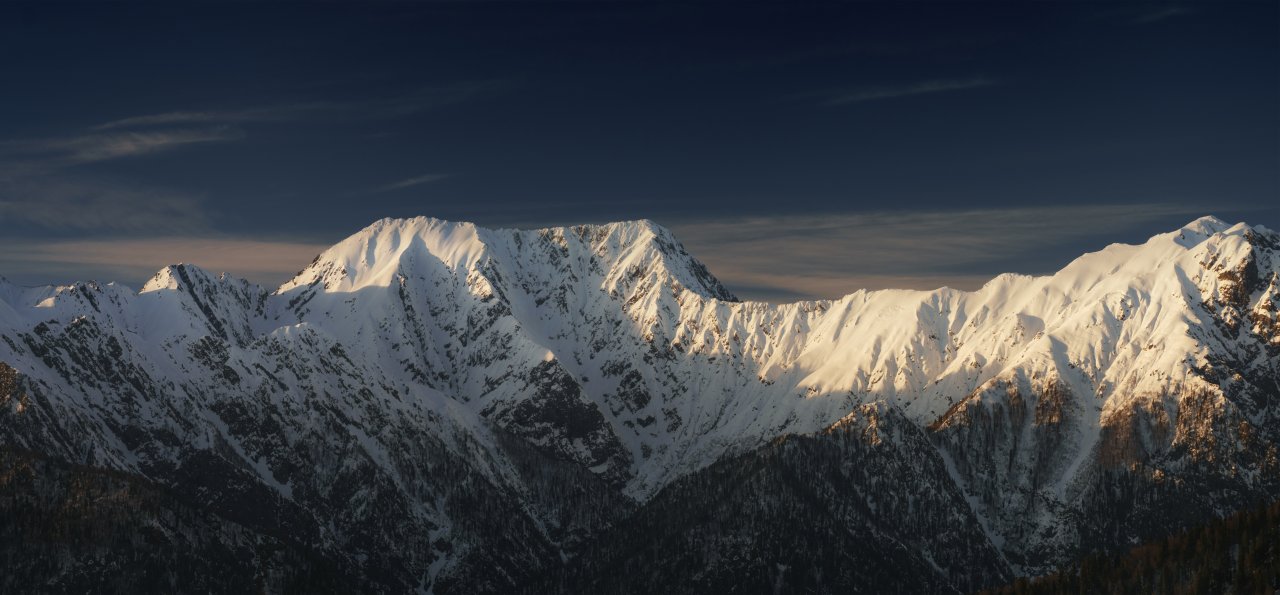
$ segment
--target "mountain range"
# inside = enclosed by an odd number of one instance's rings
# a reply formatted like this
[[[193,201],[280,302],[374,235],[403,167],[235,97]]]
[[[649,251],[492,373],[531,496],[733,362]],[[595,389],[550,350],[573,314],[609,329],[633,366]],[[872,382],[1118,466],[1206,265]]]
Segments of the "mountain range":
[[[166,266],[138,291],[111,282],[28,288],[0,281],[0,515],[1,591],[72,592],[91,590],[443,593],[969,592],[1051,572],[1092,552],[1117,550],[1280,495],[1280,232],[1206,217],[1137,245],[1111,245],[1046,276],[1000,275],[976,291],[859,291],[839,299],[777,304],[739,301],[665,229],[648,221],[530,230],[491,229],[428,218],[379,221],[332,247],[275,291],[189,265]]]

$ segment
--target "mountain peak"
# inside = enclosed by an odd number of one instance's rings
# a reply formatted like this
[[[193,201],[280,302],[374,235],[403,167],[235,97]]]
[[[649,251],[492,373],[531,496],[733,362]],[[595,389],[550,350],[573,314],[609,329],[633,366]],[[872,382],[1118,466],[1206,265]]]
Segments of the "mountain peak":
[[[641,219],[616,221],[603,224],[585,224],[580,227],[589,228],[603,228],[621,230],[625,230],[646,231],[655,235],[668,236],[673,235],[668,229],[652,220],[645,218]]]
[[[166,266],[161,269],[150,279],[144,284],[138,293],[147,293],[165,289],[170,290],[181,289],[185,281],[188,285],[194,279],[212,280],[216,277],[197,265],[182,263]]]
[[[1152,240],[1159,238],[1172,238],[1174,242],[1183,248],[1190,249],[1213,237],[1223,235],[1237,235],[1242,236],[1254,228],[1243,222],[1232,224],[1213,216],[1206,215],[1198,218],[1172,232],[1155,236]]]
[[[472,223],[448,221],[430,217],[416,217],[407,219],[385,218],[373,223],[324,251],[297,276],[280,287],[276,293],[283,293],[299,287],[321,284],[328,290],[350,291],[369,286],[389,286],[406,254],[423,250],[445,263],[462,264],[472,262],[484,249],[484,244],[479,237],[477,227]]]
[[[1212,235],[1224,232],[1233,226],[1231,224],[1211,215],[1207,215],[1198,218],[1183,226],[1181,230],[1205,235]]]
[[[381,219],[323,252],[295,278],[281,286],[276,293],[285,293],[301,287],[323,285],[326,290],[347,292],[370,286],[389,286],[413,267],[444,267],[455,272],[472,271],[490,260],[517,268],[525,258],[545,259],[532,253],[555,244],[554,252],[564,252],[549,258],[596,259],[605,270],[645,267],[658,262],[682,285],[705,296],[728,301],[737,301],[705,268],[688,253],[669,230],[648,219],[598,224],[532,229],[487,229],[468,222],[455,222],[429,217],[418,217],[409,219]]]

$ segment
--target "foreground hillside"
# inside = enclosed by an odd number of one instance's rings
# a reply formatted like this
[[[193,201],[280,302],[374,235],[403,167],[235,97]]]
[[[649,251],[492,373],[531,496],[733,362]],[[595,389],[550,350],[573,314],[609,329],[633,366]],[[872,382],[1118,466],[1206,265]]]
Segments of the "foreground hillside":
[[[131,475],[51,461],[31,453],[0,451],[0,540],[7,545],[0,552],[0,593],[251,593],[350,593],[360,590],[359,585],[333,567],[332,563],[283,535],[254,530],[173,497],[166,490]]]
[[[1052,571],[1088,552],[1128,546],[1280,495],[1280,233],[1205,217],[1140,245],[1112,245],[1045,277],[1001,275],[977,291],[862,291],[838,300],[776,305],[738,301],[664,229],[646,221],[516,232],[422,218],[380,221],[335,246],[274,292],[185,264],[164,268],[138,292],[111,283],[25,289],[0,282],[0,444],[7,467],[24,469],[26,499],[56,498],[76,473],[99,473],[143,498],[162,498],[203,521],[156,521],[174,551],[246,552],[249,543],[270,543],[281,556],[226,555],[224,580],[257,580],[264,563],[280,590],[316,559],[339,574],[326,583],[382,592],[726,591],[974,590]],[[28,564],[41,550],[11,546],[5,555],[51,585],[105,582],[113,567]],[[103,518],[144,519],[101,497]]]
[[[1043,595],[1087,593],[1145,593],[1173,595],[1206,593],[1271,595],[1280,589],[1280,501],[1270,505],[1247,509],[1222,519],[1213,519],[1204,525],[1149,542],[1124,553],[1094,554],[1060,572],[1031,580],[1021,579],[1012,585],[983,592],[988,595]]]

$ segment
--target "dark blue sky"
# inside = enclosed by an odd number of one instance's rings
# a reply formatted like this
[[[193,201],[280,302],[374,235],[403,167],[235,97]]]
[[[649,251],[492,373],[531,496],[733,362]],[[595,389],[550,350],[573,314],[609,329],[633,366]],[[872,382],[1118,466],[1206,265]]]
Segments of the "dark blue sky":
[[[381,217],[427,215],[491,225],[525,226],[649,218],[669,226],[726,281],[748,297],[837,296],[862,286],[975,286],[1001,270],[1043,274],[1111,241],[1137,241],[1205,214],[1277,227],[1280,192],[1280,15],[1271,1],[1195,3],[1050,2],[784,4],[780,3],[271,3],[131,4],[7,3],[0,6],[0,274],[23,284],[114,278],[135,285],[171,257],[275,284],[316,251]],[[914,235],[930,249],[875,250],[885,240]],[[772,230],[795,246],[751,244],[755,236]],[[974,251],[976,233],[1009,237]]]

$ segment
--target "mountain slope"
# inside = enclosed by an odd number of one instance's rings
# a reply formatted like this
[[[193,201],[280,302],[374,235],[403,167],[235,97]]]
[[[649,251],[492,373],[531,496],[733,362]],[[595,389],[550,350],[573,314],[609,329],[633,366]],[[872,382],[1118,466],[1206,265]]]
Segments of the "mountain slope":
[[[1185,594],[1209,593],[1270,594],[1280,588],[1280,500],[1267,506],[1244,509],[1223,519],[1214,519],[1205,524],[1120,552],[1093,555],[1059,572],[1032,580],[1020,579],[1013,584],[982,592],[993,595],[1029,595],[1090,592]]]
[[[96,469],[66,465],[33,454],[6,451],[0,463],[0,538],[18,547],[5,547],[0,592],[10,593],[44,591],[65,593],[130,592],[205,593],[211,592],[350,593],[358,588],[334,563],[302,548],[285,536],[255,532],[181,500],[133,476]]]
[[[500,591],[549,580],[593,582],[619,544],[603,542],[644,518],[666,518],[670,496],[694,482],[723,482],[706,514],[745,515],[755,506],[723,466],[755,456],[759,485],[788,494],[769,506],[797,506],[801,518],[822,518],[844,499],[888,498],[923,489],[941,498],[930,526],[951,521],[982,554],[993,585],[1014,574],[1040,574],[1085,552],[1223,514],[1252,499],[1280,497],[1280,280],[1280,234],[1206,217],[1137,246],[1113,245],[1046,277],[1001,275],[977,291],[860,291],[841,299],[778,305],[738,301],[664,229],[646,221],[528,231],[502,230],[421,218],[379,221],[328,250],[275,292],[184,264],[165,268],[136,293],[112,283],[0,290],[0,443],[62,460],[136,475],[257,531],[286,531],[317,554],[347,561],[358,576],[387,576],[383,590]],[[887,470],[922,461],[924,477],[859,492],[869,476],[860,471],[830,485],[773,443],[782,436],[828,436],[868,407],[899,430],[879,433],[870,447]],[[891,564],[940,584],[977,589],[982,581],[946,570],[961,551],[919,552],[910,534],[847,533],[911,546]],[[875,506],[835,515],[848,527],[903,525],[914,512]],[[827,486],[816,500],[778,485],[783,476]],[[836,459],[864,452],[833,447]],[[655,532],[673,540],[683,526]],[[676,563],[669,551],[652,559]]]

